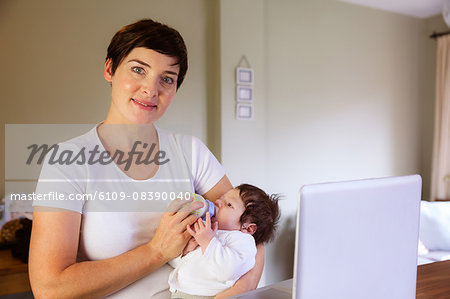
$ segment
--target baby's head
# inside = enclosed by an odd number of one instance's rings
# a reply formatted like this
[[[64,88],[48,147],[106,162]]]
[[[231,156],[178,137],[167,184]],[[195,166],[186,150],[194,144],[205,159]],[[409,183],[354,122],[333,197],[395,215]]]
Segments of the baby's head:
[[[228,191],[219,199],[215,201],[216,211],[214,220],[218,222],[218,228],[222,230],[239,230],[245,233],[252,234],[255,239],[256,244],[265,243],[273,239],[280,214],[278,204],[278,196],[274,195],[268,195],[262,190],[254,186],[247,184],[242,184],[237,187]]]

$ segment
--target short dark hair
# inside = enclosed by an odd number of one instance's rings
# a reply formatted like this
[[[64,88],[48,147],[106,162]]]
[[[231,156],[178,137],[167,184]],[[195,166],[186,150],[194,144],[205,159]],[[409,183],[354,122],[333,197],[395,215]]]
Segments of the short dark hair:
[[[259,188],[248,184],[242,184],[235,188],[238,188],[240,196],[244,203],[245,210],[240,219],[241,224],[248,223],[256,223],[257,228],[253,236],[257,245],[261,243],[269,242],[273,240],[277,226],[280,217],[280,213],[278,203],[280,196],[276,194],[269,195]]]
[[[147,48],[172,57],[176,58],[180,68],[177,81],[177,89],[181,86],[188,68],[187,50],[183,39],[178,31],[164,24],[148,19],[143,19],[123,27],[114,35],[108,47],[107,52],[106,60],[111,59],[112,63],[112,74],[114,74],[117,68],[126,56],[135,48],[140,47]]]

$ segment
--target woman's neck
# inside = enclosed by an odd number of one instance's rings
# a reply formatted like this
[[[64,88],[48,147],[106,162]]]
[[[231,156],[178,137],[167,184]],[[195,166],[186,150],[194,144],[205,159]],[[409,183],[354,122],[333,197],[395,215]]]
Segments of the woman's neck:
[[[157,130],[153,124],[113,124],[103,122],[97,128],[98,134],[103,144],[109,148],[106,150],[116,150],[129,151],[133,146],[147,144],[149,145],[154,144],[159,145]]]
[[[160,147],[157,130],[153,124],[141,125],[143,124],[106,124],[102,123],[97,128],[98,135],[104,147],[109,153],[118,167],[129,177],[136,180],[146,180],[151,178],[155,175],[159,168],[158,164],[152,163],[142,163],[142,159],[147,160],[154,158]]]

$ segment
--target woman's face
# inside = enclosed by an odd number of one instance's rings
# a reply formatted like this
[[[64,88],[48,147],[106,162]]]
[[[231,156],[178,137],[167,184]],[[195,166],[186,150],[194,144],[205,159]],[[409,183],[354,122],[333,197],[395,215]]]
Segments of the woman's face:
[[[111,106],[105,122],[112,123],[135,124],[151,124],[161,118],[170,104],[176,92],[177,80],[179,69],[176,58],[171,57],[146,48],[139,47],[132,50],[119,65],[112,76],[112,63],[109,59],[105,64],[104,76],[106,80],[112,84]]]

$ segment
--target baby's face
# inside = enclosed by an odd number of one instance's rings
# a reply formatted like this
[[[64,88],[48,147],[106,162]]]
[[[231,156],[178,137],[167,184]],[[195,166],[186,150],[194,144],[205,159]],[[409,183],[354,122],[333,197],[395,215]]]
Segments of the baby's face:
[[[244,204],[242,200],[239,195],[239,189],[232,189],[227,192],[219,199],[215,200],[215,217],[213,217],[213,221],[218,221],[218,228],[222,230],[240,230],[241,228],[240,218],[245,210]]]

